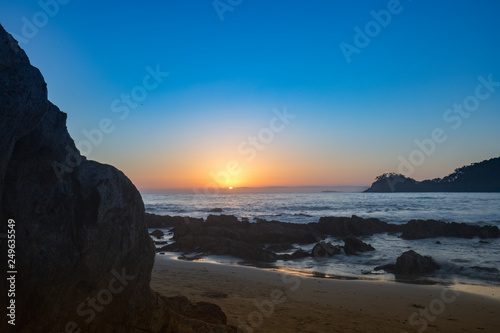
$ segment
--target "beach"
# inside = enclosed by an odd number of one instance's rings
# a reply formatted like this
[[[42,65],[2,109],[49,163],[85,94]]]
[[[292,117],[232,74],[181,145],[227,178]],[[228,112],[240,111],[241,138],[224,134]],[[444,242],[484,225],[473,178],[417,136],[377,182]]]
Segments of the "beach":
[[[227,316],[229,324],[239,327],[242,332],[424,332],[498,332],[500,325],[500,297],[492,288],[490,296],[436,286],[420,285],[380,281],[327,279],[306,277],[250,267],[203,262],[193,262],[176,260],[174,256],[164,255],[156,255],[150,288],[164,296],[185,296],[194,302],[208,302],[218,304]]]

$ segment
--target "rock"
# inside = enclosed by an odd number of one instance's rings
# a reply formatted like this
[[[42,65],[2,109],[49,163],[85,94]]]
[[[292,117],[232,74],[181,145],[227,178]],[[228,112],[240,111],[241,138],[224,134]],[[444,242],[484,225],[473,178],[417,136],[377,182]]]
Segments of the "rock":
[[[145,213],[145,220],[148,228],[163,228],[176,227],[192,223],[198,223],[203,222],[203,219],[197,218],[193,218],[182,216],[157,215],[153,214]]]
[[[312,256],[316,259],[321,259],[335,255],[340,254],[341,252],[341,247],[337,245],[335,247],[332,243],[328,242],[321,241],[314,246],[312,250]]]
[[[210,212],[223,212],[222,208],[213,208],[215,209],[211,209]]]
[[[236,257],[253,261],[264,262],[273,262],[277,260],[277,255],[273,252],[266,250],[259,246],[254,244],[248,243],[238,240],[222,237],[215,237],[203,234],[201,235],[187,235],[180,238],[174,243],[164,246],[156,251],[177,251],[189,253],[190,252],[204,252],[215,255],[230,255]]]
[[[207,218],[206,222],[206,226],[236,226],[242,223],[244,223],[238,220],[238,218],[232,215],[226,215],[223,214],[219,215],[209,215]]]
[[[393,273],[397,276],[408,276],[410,275],[415,276],[431,274],[436,270],[440,268],[438,264],[429,256],[423,256],[419,254],[412,250],[404,252],[400,257],[398,257],[395,265],[392,264],[376,267],[375,270],[379,270],[382,269],[388,272]]]
[[[108,333],[115,332],[181,332],[204,331],[235,332],[234,328],[227,326],[221,311],[216,305],[193,304],[186,300],[180,301],[169,299],[152,292],[149,286],[154,258],[154,245],[148,233],[144,219],[144,207],[141,196],[135,187],[122,172],[111,166],[89,161],[79,153],[66,128],[66,115],[48,101],[46,84],[38,69],[34,68],[15,40],[0,26],[0,161],[0,221],[0,233],[5,233],[8,219],[14,219],[17,238],[16,268],[20,273],[16,282],[16,332],[67,332],[68,322],[73,326],[73,331]],[[107,289],[113,302],[99,305],[100,311],[94,312],[95,317],[77,315],[77,311],[88,299],[97,298]],[[0,332],[12,330],[5,319],[0,324]],[[6,253],[6,239],[0,239],[1,253]],[[7,290],[7,279],[1,279],[0,290]],[[0,306],[6,308],[7,297],[0,297]]]
[[[391,232],[399,232],[401,227],[402,226],[387,223],[374,218],[364,219],[355,215],[350,218],[348,217],[321,217],[318,223],[309,224],[315,226],[321,233],[339,237],[352,236],[372,235],[376,233]]]
[[[482,226],[453,222],[449,223],[433,220],[412,220],[402,226],[402,239],[417,239],[441,237],[474,238],[472,237],[489,238],[500,238],[500,229],[496,226]]]
[[[149,234],[159,239],[163,237],[164,236],[164,232],[160,230],[157,229],[152,232]]]
[[[374,271],[378,271],[383,270],[390,273],[394,273],[395,268],[395,264],[388,264],[386,265],[378,266],[374,268]]]
[[[266,249],[273,252],[281,252],[290,250],[295,248],[294,247],[293,244],[289,243],[277,243],[266,246]]]
[[[295,253],[289,254],[278,255],[278,259],[285,260],[294,260],[310,257],[311,254],[308,252],[301,249],[299,249],[294,252]]]
[[[303,258],[308,257],[311,255],[310,253],[301,249],[299,249],[292,253],[291,258],[292,260],[299,259]]]
[[[436,241],[435,244],[439,244],[437,245],[443,244],[439,241]]]
[[[345,245],[343,247],[346,254],[350,255],[355,254],[358,252],[363,252],[372,251],[376,250],[369,244],[367,244],[356,238],[352,236],[349,236],[344,238]]]

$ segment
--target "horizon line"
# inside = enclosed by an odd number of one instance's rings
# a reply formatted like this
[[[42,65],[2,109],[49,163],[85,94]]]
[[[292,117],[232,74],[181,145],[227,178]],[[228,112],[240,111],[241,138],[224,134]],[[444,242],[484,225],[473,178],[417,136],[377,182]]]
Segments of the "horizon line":
[[[301,186],[263,186],[249,187],[251,186],[234,187],[230,189],[227,187],[222,187],[216,188],[219,193],[255,193],[255,191],[264,191],[270,193],[273,191],[297,192],[295,190],[302,190],[306,192],[313,192],[322,190],[326,191],[329,190],[339,192],[361,192],[366,189],[370,188],[370,185],[340,185],[328,186],[310,185],[312,186],[303,185]],[[141,194],[177,193],[182,194],[190,193],[199,194],[207,194],[203,188],[195,187],[185,187],[181,188],[137,188]],[[215,194],[213,192],[214,188],[212,188],[208,194]]]

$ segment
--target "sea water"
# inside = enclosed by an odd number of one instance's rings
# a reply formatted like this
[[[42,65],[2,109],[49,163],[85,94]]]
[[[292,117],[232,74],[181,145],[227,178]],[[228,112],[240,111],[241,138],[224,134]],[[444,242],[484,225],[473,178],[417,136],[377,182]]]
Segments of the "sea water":
[[[480,225],[495,225],[500,227],[500,193],[330,193],[233,193],[208,195],[186,194],[142,194],[147,212],[160,215],[185,216],[206,218],[209,214],[223,214],[234,215],[239,218],[276,220],[286,222],[300,223],[317,222],[321,216],[347,216],[374,217],[390,223],[403,224],[412,219],[433,219],[449,222],[462,222]],[[334,256],[325,260],[318,260],[312,257],[293,261],[276,261],[276,268],[302,274],[306,272],[314,276],[394,280],[393,275],[372,270],[377,266],[395,262],[396,258],[406,251],[412,249],[420,254],[432,256],[441,267],[436,273],[426,278],[441,283],[454,283],[477,284],[500,286],[500,239],[468,239],[443,237],[419,240],[403,240],[396,234],[383,233],[360,238],[371,245],[377,250],[353,256],[343,254]],[[238,262],[233,258],[212,256],[210,260],[226,262]],[[304,245],[295,244],[298,249],[311,250],[314,244]],[[342,245],[342,240],[337,238],[328,238],[332,243]],[[222,208],[222,213],[210,212],[215,208]]]

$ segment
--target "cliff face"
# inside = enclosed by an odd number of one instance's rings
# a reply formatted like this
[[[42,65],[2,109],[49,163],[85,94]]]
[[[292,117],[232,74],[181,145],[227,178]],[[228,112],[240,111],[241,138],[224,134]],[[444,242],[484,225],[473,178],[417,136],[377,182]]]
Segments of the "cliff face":
[[[66,129],[66,115],[48,101],[46,85],[38,69],[31,66],[26,54],[0,25],[0,233],[7,234],[7,221],[12,218],[15,222],[16,248],[16,327],[9,325],[5,319],[6,298],[2,295],[0,332],[150,332],[233,331],[225,325],[225,316],[218,307],[212,305],[213,319],[209,323],[196,320],[197,315],[180,314],[178,309],[189,309],[190,314],[197,314],[197,306],[184,299],[166,299],[152,292],[149,287],[151,272],[154,260],[154,247],[148,235],[144,219],[144,206],[139,192],[125,175],[114,167],[87,160],[80,155]],[[7,246],[6,238],[0,238],[1,246],[2,293],[9,287],[5,278]]]

